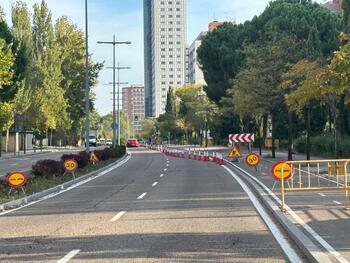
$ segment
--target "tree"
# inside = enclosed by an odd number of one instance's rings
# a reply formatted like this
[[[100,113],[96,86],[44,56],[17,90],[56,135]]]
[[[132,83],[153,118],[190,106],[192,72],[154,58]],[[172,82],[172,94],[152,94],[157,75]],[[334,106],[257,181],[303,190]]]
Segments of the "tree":
[[[204,90],[203,86],[197,85],[192,85],[188,84],[176,90],[176,94],[180,101],[181,105],[181,109],[180,114],[184,121],[184,125],[183,126],[187,128],[191,127],[201,138],[200,143],[203,144],[203,137],[205,140],[205,147],[208,143],[208,131],[214,120],[214,118],[217,114],[217,107],[214,103],[210,101]],[[187,135],[189,132],[187,129]]]
[[[6,102],[0,102],[0,155],[1,157],[2,145],[2,135],[3,131],[6,131],[12,125],[13,121],[13,109],[11,104]]]
[[[14,57],[11,48],[6,44],[5,40],[0,38],[0,59],[1,63],[0,72],[0,90],[1,90],[6,86],[10,85],[12,82],[13,75],[14,73],[13,69],[14,61]]]
[[[285,95],[287,105],[289,110],[296,113],[299,117],[303,117],[306,125],[306,149],[307,159],[310,160],[310,145],[311,123],[311,114],[313,105],[315,101],[322,101],[322,91],[320,77],[324,72],[324,68],[320,61],[301,60],[290,68],[290,70],[283,75],[283,81],[280,87],[285,90],[289,90],[289,93]]]
[[[33,111],[35,118],[33,121],[34,127],[39,133],[43,133],[50,129],[51,131],[60,127],[69,127],[69,122],[67,119],[66,109],[67,105],[64,95],[64,91],[60,86],[60,82],[62,81],[61,66],[62,61],[61,61],[58,42],[56,40],[52,24],[52,16],[47,6],[46,2],[42,0],[41,4],[34,4],[33,27],[34,59],[34,70],[35,74],[33,83],[34,89],[34,97],[36,102],[33,106]]]
[[[84,33],[80,30],[65,16],[58,19],[55,26],[56,39],[60,48],[60,53],[62,78],[60,85],[64,91],[65,98],[67,99],[67,110],[70,126],[70,143],[76,145],[81,137],[82,132],[84,128],[85,108],[85,92],[83,88],[84,82],[85,59],[84,55],[85,51],[85,42]],[[93,63],[90,56],[89,63],[89,84],[91,88],[96,84],[99,72],[104,65],[100,63]],[[91,113],[94,109],[93,104],[93,96],[90,96]]]
[[[157,124],[156,120],[152,119],[143,118],[141,121],[141,131],[140,135],[143,140],[148,140],[146,141],[151,142],[153,137],[154,138],[155,138],[157,130]]]

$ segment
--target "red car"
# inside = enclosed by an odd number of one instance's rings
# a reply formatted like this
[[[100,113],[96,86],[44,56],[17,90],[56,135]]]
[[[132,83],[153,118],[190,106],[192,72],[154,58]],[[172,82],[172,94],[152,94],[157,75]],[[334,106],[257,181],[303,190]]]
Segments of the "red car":
[[[139,143],[137,139],[129,139],[127,142],[127,147],[139,147]]]

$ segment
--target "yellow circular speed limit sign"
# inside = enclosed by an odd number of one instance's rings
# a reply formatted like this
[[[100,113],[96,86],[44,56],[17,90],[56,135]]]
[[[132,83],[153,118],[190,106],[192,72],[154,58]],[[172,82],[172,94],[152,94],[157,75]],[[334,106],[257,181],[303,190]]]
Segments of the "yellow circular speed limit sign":
[[[246,164],[253,167],[257,166],[260,162],[260,156],[254,153],[253,153],[246,155]]]
[[[292,166],[289,164],[281,161],[276,163],[275,163],[272,168],[272,173],[273,177],[277,180],[281,180],[283,178],[284,180],[288,180],[292,175]],[[282,170],[283,168],[283,172]]]
[[[73,172],[77,170],[78,168],[78,164],[76,160],[72,159],[67,159],[69,160],[65,160],[64,164],[64,168],[66,172]]]
[[[24,173],[20,172],[14,172],[7,175],[7,182],[10,187],[15,188],[19,188],[26,184],[26,183],[28,179],[26,175]]]

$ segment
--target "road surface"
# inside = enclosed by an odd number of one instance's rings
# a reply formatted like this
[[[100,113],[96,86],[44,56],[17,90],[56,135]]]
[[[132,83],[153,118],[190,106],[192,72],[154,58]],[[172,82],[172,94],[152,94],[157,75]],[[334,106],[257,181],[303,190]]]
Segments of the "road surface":
[[[1,237],[0,242],[0,262],[157,262],[286,262],[282,250],[238,182],[223,168],[213,163],[166,157],[162,154],[139,149],[132,151],[132,159],[121,167],[103,176],[55,197],[0,216]]]

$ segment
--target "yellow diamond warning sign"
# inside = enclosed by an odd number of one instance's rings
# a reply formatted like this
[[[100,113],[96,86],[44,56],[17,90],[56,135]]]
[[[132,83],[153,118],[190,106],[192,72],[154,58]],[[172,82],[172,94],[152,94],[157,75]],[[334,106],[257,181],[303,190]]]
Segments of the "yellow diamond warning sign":
[[[230,152],[227,157],[232,158],[239,158],[241,157],[241,153],[240,152],[236,146],[234,146]]]

